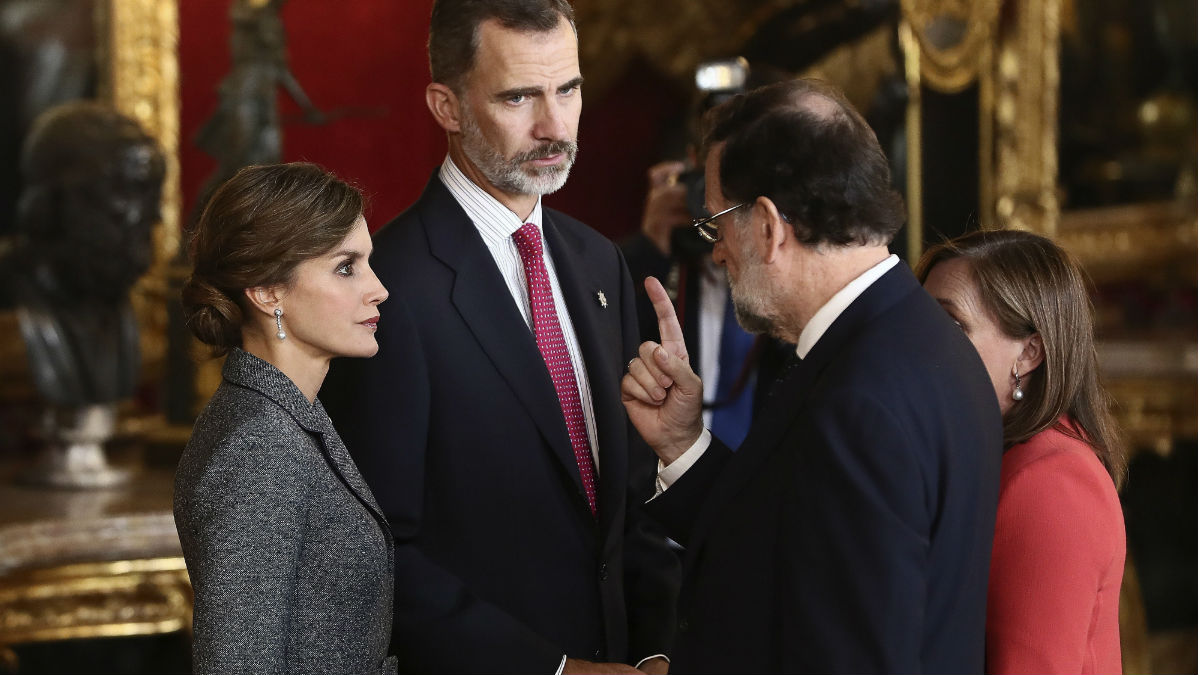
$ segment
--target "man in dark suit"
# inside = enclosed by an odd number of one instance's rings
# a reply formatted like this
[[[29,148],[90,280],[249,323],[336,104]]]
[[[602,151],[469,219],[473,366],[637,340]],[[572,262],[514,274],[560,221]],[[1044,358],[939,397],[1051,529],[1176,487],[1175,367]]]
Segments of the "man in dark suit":
[[[736,455],[700,425],[701,382],[691,369],[670,301],[656,280],[646,283],[659,315],[662,344],[644,342],[621,387],[632,421],[660,458],[659,489],[647,508],[687,550],[671,672],[979,672],[983,669],[985,601],[1001,454],[1001,420],[987,376],[972,345],[886,247],[902,220],[901,199],[890,189],[887,163],[871,130],[840,93],[818,82],[799,80],[756,90],[713,110],[707,135],[706,198],[714,218],[701,230],[716,241],[713,259],[726,267],[739,320],[746,327],[796,344],[796,358],[774,389]]]
[[[630,427],[618,393],[620,378],[638,343],[632,284],[617,247],[581,222],[542,206],[540,196],[560,188],[575,157],[581,81],[571,7],[565,0],[437,1],[433,8],[429,48],[433,83],[426,90],[427,105],[448,136],[448,156],[415,204],[376,234],[373,266],[391,294],[394,317],[379,326],[380,353],[369,364],[338,363],[330,395],[321,395],[392,526],[396,543],[394,648],[404,672],[637,672],[628,664],[663,673],[673,630],[678,563],[661,533],[648,532],[640,504],[653,493],[653,457]],[[630,487],[634,475],[643,477],[641,488]]]

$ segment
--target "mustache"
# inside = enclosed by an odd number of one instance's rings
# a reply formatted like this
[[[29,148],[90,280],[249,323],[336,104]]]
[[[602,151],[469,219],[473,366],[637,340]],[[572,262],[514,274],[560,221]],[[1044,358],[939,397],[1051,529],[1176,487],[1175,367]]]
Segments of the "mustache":
[[[577,151],[577,142],[569,140],[559,140],[545,143],[530,150],[519,153],[513,157],[512,162],[519,163],[543,159],[559,154],[566,154],[569,159],[573,159]]]

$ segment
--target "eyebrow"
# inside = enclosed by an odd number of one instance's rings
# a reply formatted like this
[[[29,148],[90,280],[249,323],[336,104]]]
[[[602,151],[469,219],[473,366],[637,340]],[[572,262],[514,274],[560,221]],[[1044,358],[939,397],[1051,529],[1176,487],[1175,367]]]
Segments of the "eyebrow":
[[[543,95],[543,89],[535,86],[519,87],[498,92],[494,97],[498,100],[502,100],[517,96],[535,97]],[[570,88],[575,88],[581,86],[584,80],[583,76],[578,76],[555,88],[557,89]]]
[[[338,258],[347,257],[354,261],[364,257],[364,253],[360,251],[351,249],[344,249],[328,254],[328,258]]]

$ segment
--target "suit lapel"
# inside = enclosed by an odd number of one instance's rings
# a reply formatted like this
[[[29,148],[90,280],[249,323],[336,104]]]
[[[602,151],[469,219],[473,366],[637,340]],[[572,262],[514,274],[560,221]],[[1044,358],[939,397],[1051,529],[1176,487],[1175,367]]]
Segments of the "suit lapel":
[[[326,461],[350,491],[378,520],[385,532],[389,532],[386,519],[331,423],[320,400],[311,405],[291,380],[272,365],[240,349],[234,349],[227,357],[222,372],[224,379],[235,385],[255,390],[270,399],[290,416],[302,429],[310,434],[317,443]]]
[[[321,423],[306,428],[317,440],[328,461],[344,483],[373,514],[383,527],[384,531],[390,533],[386,517],[377,503],[371,490],[362,477],[340,437],[333,428],[319,400],[317,404],[321,412]]]
[[[510,297],[505,283],[490,252],[470,219],[435,175],[426,190],[421,218],[429,240],[432,254],[454,271],[455,277],[451,294],[451,302],[493,365],[532,419],[578,490],[582,493],[582,483],[558,400],[549,374],[531,331]]]
[[[777,449],[787,431],[802,411],[808,408],[807,400],[821,375],[866,323],[894,305],[909,293],[920,288],[907,266],[900,262],[864,291],[834,322],[801,362],[777,384],[754,422],[746,439],[735,454],[698,515],[688,556],[692,557],[700,550],[713,521],[725,510],[725,504],[742,490],[768,456]]]
[[[604,287],[594,274],[585,255],[583,242],[556,227],[551,214],[543,210],[543,230],[554,262],[557,276],[583,357],[589,381],[593,411],[596,422],[599,484],[598,505],[602,531],[606,531],[618,509],[613,508],[624,499],[624,481],[618,477],[626,475],[627,457],[623,451],[627,431],[623,411],[619,405],[619,366],[612,361],[613,350],[606,345],[606,339],[613,335],[612,322],[620,319],[620,308],[615,304],[621,289]],[[598,293],[605,293],[605,302],[613,304],[606,308],[600,302]]]
[[[699,511],[688,548],[687,557],[692,559],[701,549],[713,522],[724,510],[725,505],[738,494],[749,479],[754,476],[758,468],[775,449],[780,440],[804,406],[803,399],[825,364],[805,359],[774,386],[768,401],[760,410],[746,438],[726,466],[721,477],[713,487],[711,495],[704,502]]]

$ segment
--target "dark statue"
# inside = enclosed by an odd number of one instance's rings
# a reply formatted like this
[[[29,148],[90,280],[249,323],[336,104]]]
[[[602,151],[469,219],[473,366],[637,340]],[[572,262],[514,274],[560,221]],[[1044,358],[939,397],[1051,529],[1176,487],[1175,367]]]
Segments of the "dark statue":
[[[140,362],[138,323],[130,302],[130,290],[153,262],[152,228],[160,221],[160,200],[166,160],[155,141],[134,121],[100,102],[77,101],[52,107],[38,117],[24,143],[21,160],[24,187],[19,200],[14,236],[0,263],[0,294],[7,305],[15,308],[36,390],[48,405],[44,432],[49,445],[93,455],[85,464],[104,465],[98,446],[82,451],[75,447],[112,428],[114,403],[132,395],[137,387]]]
[[[277,102],[277,92],[281,86],[303,110],[307,122],[320,124],[326,117],[311,102],[292,73],[287,62],[286,35],[279,11],[285,0],[234,0],[231,6],[231,70],[220,84],[218,109],[195,137],[197,145],[218,161],[218,166],[201,191],[201,203],[205,202],[208,194],[244,166],[281,162],[282,152],[281,124]]]

